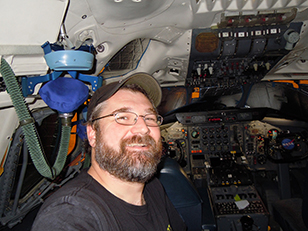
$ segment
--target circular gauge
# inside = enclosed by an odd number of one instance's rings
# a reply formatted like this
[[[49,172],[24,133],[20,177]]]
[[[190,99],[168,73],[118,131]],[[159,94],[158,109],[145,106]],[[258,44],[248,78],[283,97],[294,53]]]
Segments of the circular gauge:
[[[200,133],[198,131],[194,130],[191,132],[191,134],[192,138],[196,138],[194,139],[198,138]]]
[[[266,163],[266,159],[267,160],[265,155],[261,154],[262,155],[258,155],[257,158],[258,163],[262,165]]]
[[[268,137],[272,140],[276,140],[277,137],[279,132],[277,129],[270,129],[268,132]]]

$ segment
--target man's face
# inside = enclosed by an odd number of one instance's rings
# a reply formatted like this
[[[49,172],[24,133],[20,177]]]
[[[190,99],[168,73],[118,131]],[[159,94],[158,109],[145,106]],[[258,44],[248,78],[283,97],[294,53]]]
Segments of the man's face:
[[[148,127],[145,123],[142,117],[139,117],[137,122],[135,125],[127,126],[118,124],[115,120],[113,116],[99,120],[99,128],[96,132],[95,153],[95,159],[101,168],[107,171],[111,174],[120,179],[131,182],[137,182],[144,183],[152,177],[161,158],[162,148],[160,137],[160,131],[159,127]],[[125,111],[134,112],[139,115],[145,115],[149,113],[153,113],[153,108],[150,102],[142,93],[129,91],[130,90],[120,90],[108,100],[106,105],[100,114],[102,116],[113,113],[120,111],[118,110]]]

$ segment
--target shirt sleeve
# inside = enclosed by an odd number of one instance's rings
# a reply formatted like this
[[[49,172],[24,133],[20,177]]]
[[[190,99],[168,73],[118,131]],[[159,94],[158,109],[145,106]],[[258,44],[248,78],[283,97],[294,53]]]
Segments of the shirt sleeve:
[[[85,208],[80,207],[78,208],[71,204],[58,204],[58,205],[46,208],[45,210],[39,212],[38,216],[36,218],[32,227],[32,231],[37,231],[42,230],[46,231],[57,230],[61,231],[68,230],[102,230],[97,225],[96,221],[92,215],[91,211],[84,210]]]
[[[62,231],[83,230],[108,231],[117,230],[117,222],[113,218],[113,216],[107,216],[111,212],[104,208],[99,208],[94,204],[79,198],[71,198],[69,199],[65,198],[60,203],[54,202],[53,203],[43,207],[39,212],[34,222],[31,231],[42,231],[40,230],[48,231]]]

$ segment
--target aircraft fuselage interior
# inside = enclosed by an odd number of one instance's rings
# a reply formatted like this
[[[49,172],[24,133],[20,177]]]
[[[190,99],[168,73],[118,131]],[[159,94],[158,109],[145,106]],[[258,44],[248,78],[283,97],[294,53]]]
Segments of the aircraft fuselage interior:
[[[160,128],[163,147],[163,156],[156,175],[163,185],[167,194],[187,225],[187,231],[299,231],[308,230],[308,169],[307,165],[308,155],[308,1],[304,0],[70,0],[48,0],[43,3],[38,0],[5,1],[0,9],[2,19],[0,23],[0,119],[0,230],[30,230],[33,221],[42,203],[59,188],[77,175],[82,169],[90,166],[89,155],[82,142],[86,139],[85,124],[88,104],[93,94],[100,86],[125,78],[133,73],[144,72],[153,76],[162,87],[162,101],[157,110],[165,119]]]

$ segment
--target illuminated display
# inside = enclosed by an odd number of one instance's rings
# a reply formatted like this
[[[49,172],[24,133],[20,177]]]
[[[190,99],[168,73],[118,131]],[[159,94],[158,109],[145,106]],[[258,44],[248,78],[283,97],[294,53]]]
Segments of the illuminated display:
[[[213,118],[208,118],[208,121],[211,122],[221,122],[222,120],[222,118],[218,117],[211,117]]]

